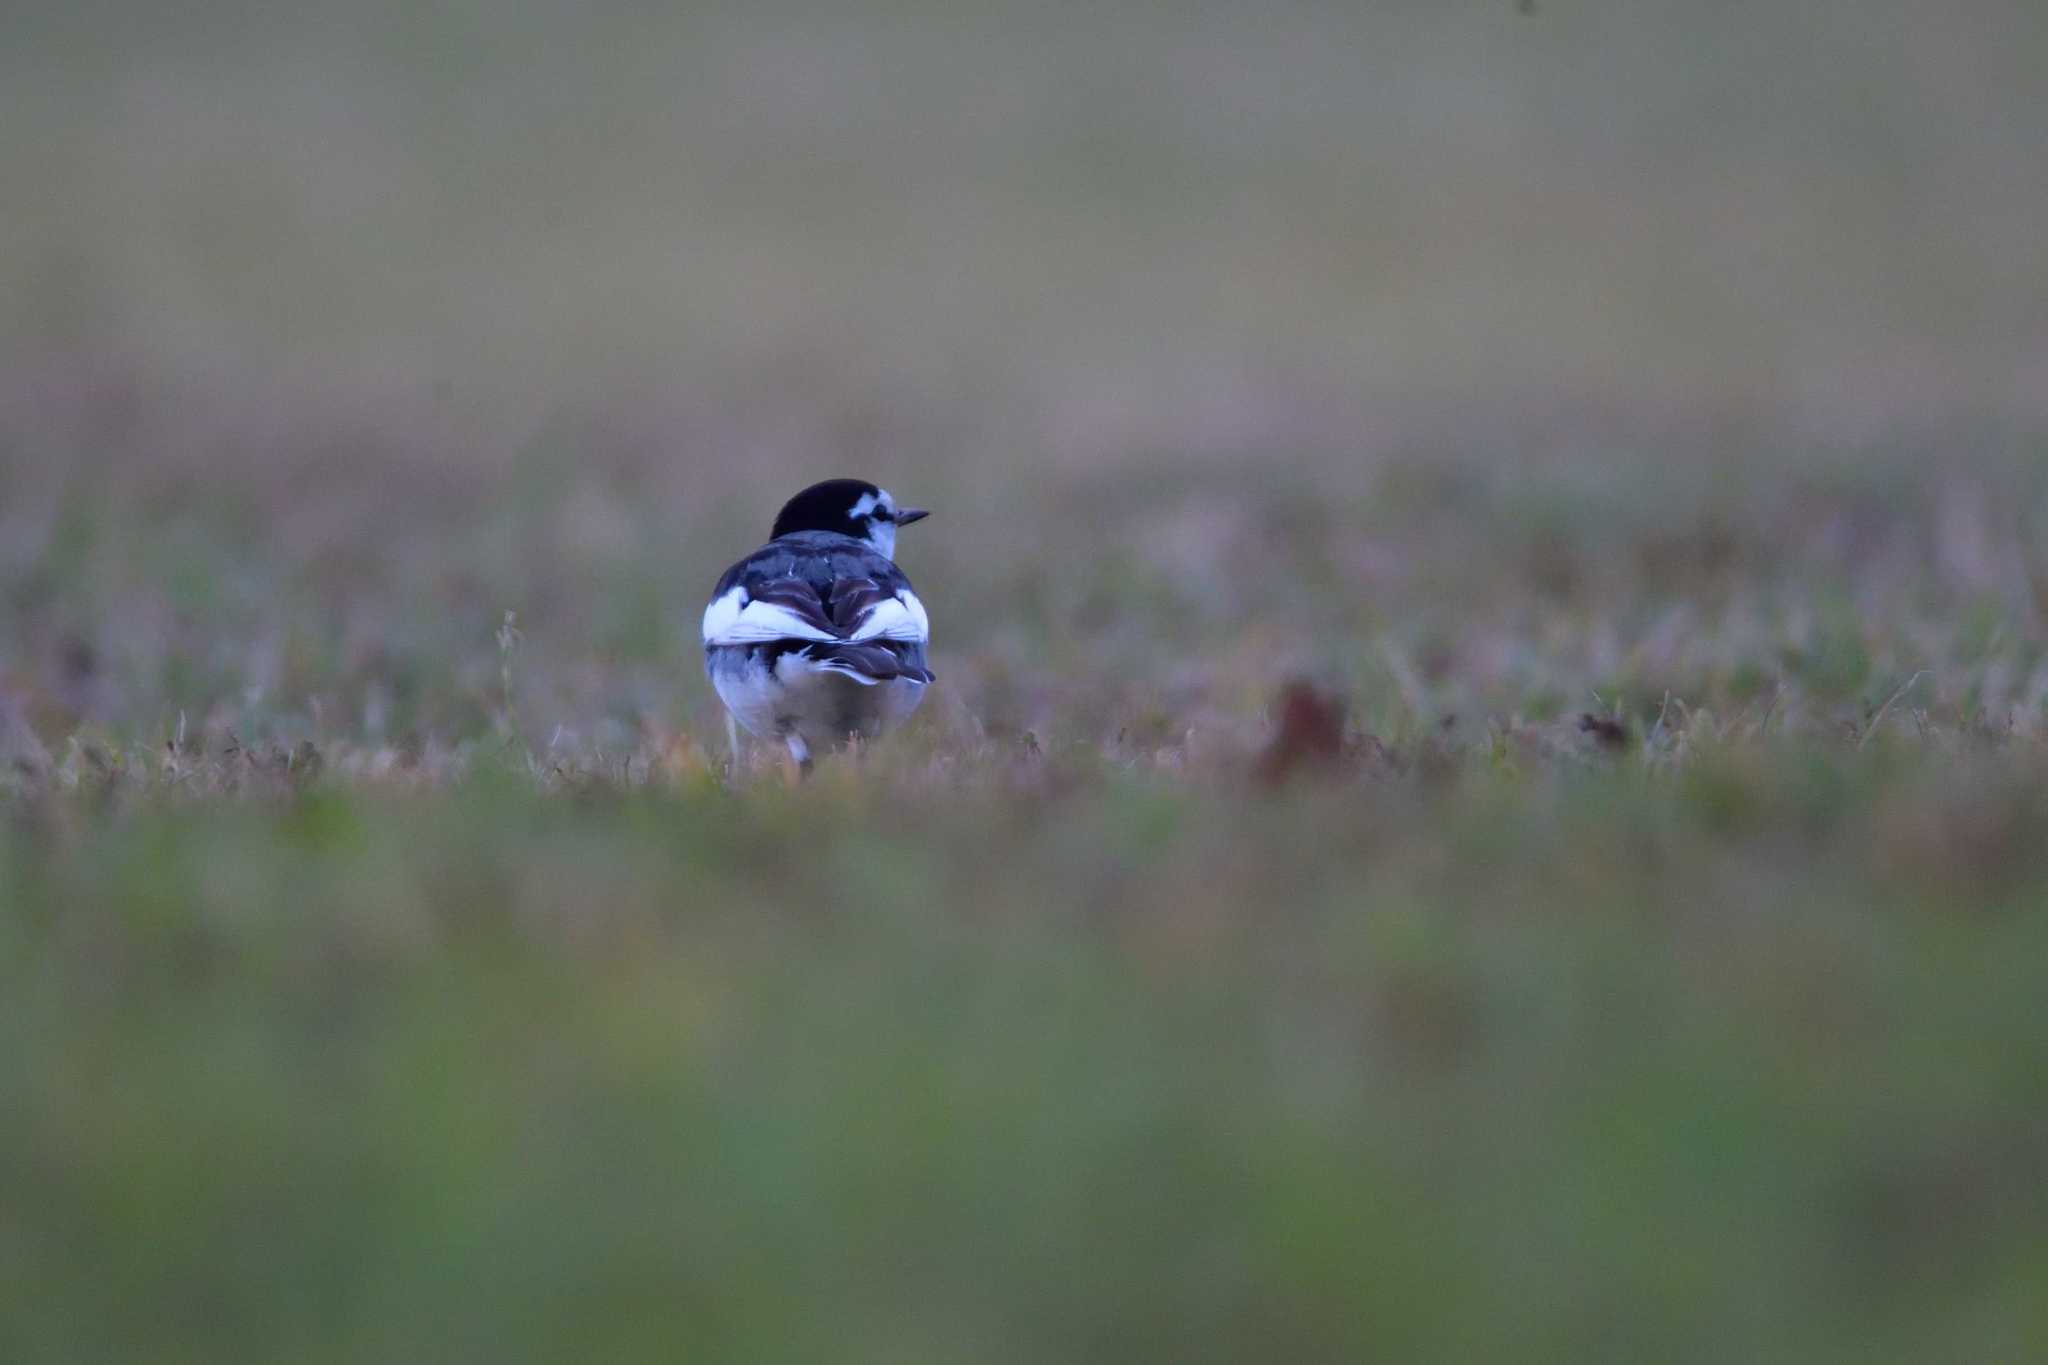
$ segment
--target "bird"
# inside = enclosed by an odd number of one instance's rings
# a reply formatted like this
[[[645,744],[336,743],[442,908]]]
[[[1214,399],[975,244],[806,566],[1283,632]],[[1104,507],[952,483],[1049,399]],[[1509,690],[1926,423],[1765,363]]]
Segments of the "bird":
[[[925,660],[931,630],[926,610],[894,559],[897,530],[930,515],[925,509],[901,507],[887,490],[864,480],[837,477],[805,488],[780,508],[767,543],[728,568],[717,581],[703,615],[702,634],[706,675],[727,711],[727,730],[735,771],[739,756],[739,729],[783,743],[802,774],[811,771],[814,754],[839,748],[852,738],[873,739],[914,713],[934,677]]]

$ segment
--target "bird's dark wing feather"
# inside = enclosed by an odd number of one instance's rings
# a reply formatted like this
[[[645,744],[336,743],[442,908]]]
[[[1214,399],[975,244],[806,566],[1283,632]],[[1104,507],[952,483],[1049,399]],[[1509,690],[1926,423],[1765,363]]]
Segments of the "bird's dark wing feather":
[[[823,645],[813,644],[800,651],[820,666],[867,683],[880,682],[906,676],[916,677],[917,670],[906,670],[895,652],[882,645],[855,644]]]
[[[802,532],[780,537],[728,569],[714,589],[714,603],[739,587],[749,611],[756,603],[771,610],[767,618],[782,623],[790,634],[769,640],[756,635],[749,641],[724,637],[774,656],[794,652],[865,683],[901,678],[929,683],[921,606],[912,620],[901,599],[916,600],[908,579],[894,563],[861,540],[828,532]],[[714,644],[707,627],[707,649]]]
[[[835,633],[844,636],[852,635],[875,607],[897,595],[894,589],[885,588],[870,576],[857,579],[841,579],[831,586],[831,626]]]
[[[842,634],[815,587],[799,578],[785,577],[747,586],[751,601],[783,608],[804,624],[834,635]]]

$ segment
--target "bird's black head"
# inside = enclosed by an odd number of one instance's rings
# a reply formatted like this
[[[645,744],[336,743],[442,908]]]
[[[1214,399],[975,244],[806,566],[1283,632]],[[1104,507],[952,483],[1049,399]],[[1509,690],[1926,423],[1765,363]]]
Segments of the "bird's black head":
[[[771,539],[802,531],[829,531],[865,540],[880,553],[893,560],[896,529],[929,515],[923,509],[899,508],[891,494],[871,483],[844,478],[824,481],[803,490],[783,506],[774,523]]]

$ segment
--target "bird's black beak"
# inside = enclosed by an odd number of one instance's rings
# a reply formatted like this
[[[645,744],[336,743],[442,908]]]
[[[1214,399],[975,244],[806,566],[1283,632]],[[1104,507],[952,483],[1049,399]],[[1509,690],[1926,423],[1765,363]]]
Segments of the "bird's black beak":
[[[895,520],[899,527],[924,519],[931,513],[926,509],[905,508],[898,510]]]

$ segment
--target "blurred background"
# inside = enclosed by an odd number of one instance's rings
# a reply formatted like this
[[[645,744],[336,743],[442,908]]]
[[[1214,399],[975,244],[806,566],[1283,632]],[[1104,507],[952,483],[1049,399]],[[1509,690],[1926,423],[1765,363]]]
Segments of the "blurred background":
[[[0,1361],[1039,1361],[1226,1360],[1891,1361],[2048,1359],[2048,843],[2048,6],[2037,0],[1382,0],[1378,2],[278,3],[15,0],[0,27]],[[793,787],[766,764],[728,784],[696,632],[708,588],[803,484],[845,473],[936,510],[899,548],[934,622],[937,686],[910,729]]]
[[[2006,646],[2039,634],[2044,601],[2042,431],[2048,430],[2047,11],[2025,0],[1494,4],[718,4],[148,5],[101,1],[17,9],[0,63],[7,210],[0,218],[0,563],[9,676],[46,740],[81,720],[126,732],[190,723],[258,735],[460,739],[489,725],[505,610],[523,630],[519,724],[535,735],[630,738],[648,723],[714,725],[695,659],[695,617],[711,577],[762,538],[780,500],[814,476],[864,475],[939,513],[904,544],[904,563],[933,605],[941,672],[978,724],[1100,735],[1147,706],[1238,713],[1297,668],[1347,686],[1382,730],[1462,711],[1547,712],[1615,691],[1739,704],[1786,669],[1819,705],[1867,701],[1956,643],[1896,629],[1902,607],[1993,610]],[[1990,705],[2038,703],[2031,648],[1994,679]]]

